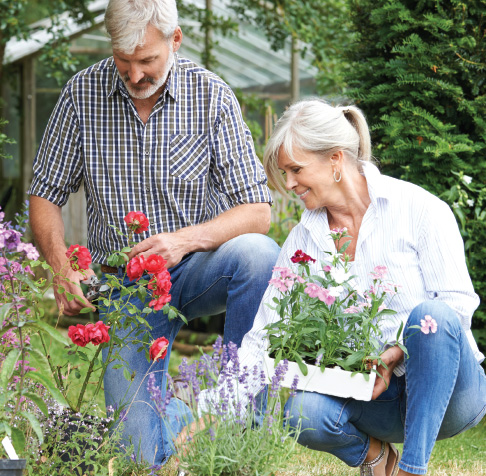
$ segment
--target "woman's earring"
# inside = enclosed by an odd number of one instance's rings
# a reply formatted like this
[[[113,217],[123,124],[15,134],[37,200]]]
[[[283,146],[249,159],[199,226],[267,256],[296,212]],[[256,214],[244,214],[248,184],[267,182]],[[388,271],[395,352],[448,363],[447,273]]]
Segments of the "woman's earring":
[[[335,182],[337,183],[341,181],[342,176],[340,171],[338,170],[337,172],[336,169],[333,173],[333,177]]]

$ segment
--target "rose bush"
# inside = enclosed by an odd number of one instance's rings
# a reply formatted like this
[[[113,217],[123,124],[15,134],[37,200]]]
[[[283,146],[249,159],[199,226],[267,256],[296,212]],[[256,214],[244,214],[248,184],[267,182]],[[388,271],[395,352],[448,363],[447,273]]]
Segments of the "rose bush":
[[[0,387],[0,435],[10,436],[17,450],[21,453],[26,444],[25,431],[34,431],[41,442],[43,437],[42,419],[46,419],[53,397],[61,408],[67,408],[70,413],[78,415],[92,409],[94,400],[102,388],[103,377],[108,365],[123,367],[123,375],[130,380],[132,371],[119,355],[125,345],[138,346],[150,359],[149,344],[150,327],[145,318],[148,313],[163,309],[170,319],[185,317],[170,305],[170,276],[161,257],[151,256],[146,260],[141,256],[128,260],[129,246],[108,257],[126,266],[127,275],[136,276],[137,284],[126,288],[117,275],[107,275],[106,284],[95,284],[102,292],[94,306],[106,309],[105,322],[100,321],[70,326],[67,339],[56,329],[45,322],[43,308],[39,305],[48,290],[52,289],[54,277],[67,281],[62,272],[69,267],[84,274],[91,262],[91,256],[88,249],[78,244],[70,246],[66,254],[67,261],[58,275],[40,257],[32,244],[22,242],[22,233],[4,220],[0,212]],[[132,232],[138,233],[148,228],[148,219],[140,212],[127,215],[125,222],[130,224]],[[55,286],[55,292],[65,293],[68,300],[80,298],[68,293],[62,283]],[[132,297],[140,298],[147,303],[142,312],[130,301]],[[50,351],[54,341],[64,347],[64,353],[60,356]],[[35,278],[36,269],[49,270],[51,278]],[[156,358],[164,358],[163,340],[158,339]],[[123,341],[115,336],[118,329],[130,329]],[[119,292],[123,299],[113,299],[114,291]],[[106,359],[101,359],[101,350],[106,348]],[[32,338],[36,338],[36,348],[30,344]],[[90,308],[83,308],[82,313],[91,312]],[[34,404],[38,410],[27,411]],[[40,383],[41,389],[37,388],[32,382]],[[52,395],[47,401],[46,391]],[[115,417],[123,410],[118,408]],[[127,242],[132,245],[129,234]]]

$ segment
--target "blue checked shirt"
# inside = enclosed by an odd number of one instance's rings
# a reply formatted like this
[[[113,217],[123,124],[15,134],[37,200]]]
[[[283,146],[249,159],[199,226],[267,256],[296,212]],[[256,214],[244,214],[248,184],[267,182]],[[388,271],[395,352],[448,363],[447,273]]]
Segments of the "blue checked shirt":
[[[113,58],[106,59],[76,74],[65,86],[50,119],[34,162],[34,177],[29,193],[46,199],[59,206],[64,206],[71,192],[77,192],[83,180],[87,199],[88,243],[94,262],[104,263],[111,252],[122,248],[128,244],[110,225],[129,233],[123,219],[129,211],[143,211],[149,219],[150,230],[135,237],[140,241],[156,233],[169,232],[208,221],[225,211],[240,204],[272,201],[262,166],[255,153],[251,135],[243,120],[238,102],[230,89],[219,77],[189,61],[176,56],[166,87],[154,107],[146,124],[140,119],[125,87],[118,75]]]

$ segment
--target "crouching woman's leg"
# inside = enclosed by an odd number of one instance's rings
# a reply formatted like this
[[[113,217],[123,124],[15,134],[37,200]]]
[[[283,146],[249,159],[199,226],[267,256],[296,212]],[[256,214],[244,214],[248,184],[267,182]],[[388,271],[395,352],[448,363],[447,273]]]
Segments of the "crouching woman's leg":
[[[356,405],[356,401],[352,400],[309,392],[299,392],[287,401],[284,412],[288,417],[287,422],[291,428],[300,429],[300,433],[298,437],[298,443],[311,449],[331,453],[350,466],[355,467],[360,465],[366,457],[369,447],[369,439],[367,435],[356,428],[350,421],[355,417],[359,420],[359,416],[353,413],[361,413],[361,405]]]
[[[405,437],[403,454],[399,467],[404,471],[414,474],[426,474],[428,461],[436,440],[453,436],[477,424],[486,412],[486,379],[484,371],[475,358],[465,332],[456,313],[444,303],[439,301],[426,301],[415,308],[410,315],[404,332],[405,342],[409,355],[405,362],[406,372],[406,391],[407,397],[405,427]],[[424,329],[410,328],[415,325]]]

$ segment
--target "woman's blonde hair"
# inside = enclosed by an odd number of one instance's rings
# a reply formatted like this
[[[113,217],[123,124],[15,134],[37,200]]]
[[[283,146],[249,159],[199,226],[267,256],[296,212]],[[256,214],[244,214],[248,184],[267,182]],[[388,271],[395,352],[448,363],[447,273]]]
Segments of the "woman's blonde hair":
[[[371,144],[368,126],[365,118],[361,110],[354,106],[332,106],[322,99],[307,99],[293,104],[279,119],[265,149],[263,163],[270,182],[277,189],[285,193],[285,188],[282,176],[278,168],[278,155],[281,148],[293,160],[299,165],[303,165],[294,160],[293,149],[315,153],[324,157],[329,157],[334,153],[341,150],[345,153],[346,157],[354,162],[359,169],[361,169],[360,162],[371,160]]]
[[[132,54],[137,46],[143,46],[147,27],[150,24],[160,31],[164,38],[168,40],[171,38],[178,24],[178,14],[175,0],[110,0],[105,13],[105,25],[107,32],[111,39],[113,49],[121,51],[127,54]]]

